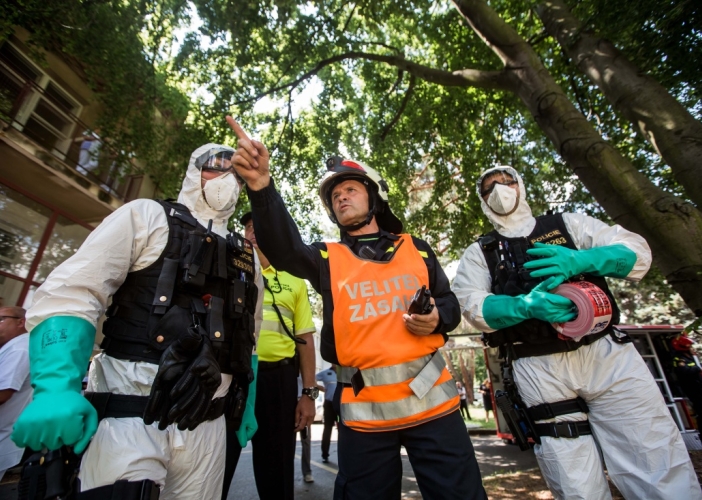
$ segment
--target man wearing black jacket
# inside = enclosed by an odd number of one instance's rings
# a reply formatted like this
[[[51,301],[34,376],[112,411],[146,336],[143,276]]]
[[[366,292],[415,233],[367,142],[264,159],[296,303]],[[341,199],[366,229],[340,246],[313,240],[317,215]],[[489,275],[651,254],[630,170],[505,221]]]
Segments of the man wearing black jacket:
[[[262,143],[250,140],[231,116],[226,118],[240,141],[233,163],[247,185],[258,244],[274,266],[308,280],[323,297],[324,314],[320,348],[323,359],[342,367],[334,402],[342,415],[339,431],[339,468],[334,499],[400,499],[402,474],[401,445],[406,449],[424,498],[485,499],[474,451],[458,410],[459,402],[455,384],[437,351],[460,321],[460,308],[437,258],[427,243],[402,232],[402,224],[392,213],[387,202],[388,186],[376,171],[356,161],[334,157],[327,161],[328,172],[320,187],[320,196],[331,219],[341,228],[341,243],[304,243],[270,177],[268,152]],[[431,291],[431,307],[410,314],[406,311],[411,298],[423,285]]]

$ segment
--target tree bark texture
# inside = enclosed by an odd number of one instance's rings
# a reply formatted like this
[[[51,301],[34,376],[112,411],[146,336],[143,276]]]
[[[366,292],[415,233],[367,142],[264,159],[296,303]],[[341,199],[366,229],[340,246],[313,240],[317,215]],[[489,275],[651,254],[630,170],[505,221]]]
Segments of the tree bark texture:
[[[520,97],[540,127],[572,170],[615,222],[644,237],[652,248],[654,260],[669,282],[698,316],[702,315],[702,213],[689,203],[658,188],[614,148],[601,137],[587,120],[573,105],[549,73],[529,44],[493,10],[483,0],[452,0],[459,11],[477,33],[503,61],[512,83],[510,90]]]
[[[549,34],[554,37],[580,70],[599,88],[617,112],[635,125],[670,167],[676,179],[698,208],[702,208],[702,123],[696,119],[658,82],[644,73],[621,54],[611,42],[586,31],[561,0],[546,0],[537,7],[537,12]]]

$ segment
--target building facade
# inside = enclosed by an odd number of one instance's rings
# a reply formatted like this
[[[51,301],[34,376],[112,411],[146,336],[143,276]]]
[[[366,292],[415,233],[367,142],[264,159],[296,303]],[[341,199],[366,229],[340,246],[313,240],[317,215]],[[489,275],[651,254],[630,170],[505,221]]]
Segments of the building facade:
[[[46,53],[41,65],[33,60],[26,45],[28,33],[18,28],[11,37],[0,45],[0,297],[4,305],[30,306],[34,292],[53,269],[76,251],[93,228],[115,209],[136,198],[152,198],[157,196],[155,184],[147,175],[124,175],[138,164],[136,158],[118,164],[116,152],[100,138],[99,131],[94,128],[101,111],[81,69],[75,62],[52,53]]]

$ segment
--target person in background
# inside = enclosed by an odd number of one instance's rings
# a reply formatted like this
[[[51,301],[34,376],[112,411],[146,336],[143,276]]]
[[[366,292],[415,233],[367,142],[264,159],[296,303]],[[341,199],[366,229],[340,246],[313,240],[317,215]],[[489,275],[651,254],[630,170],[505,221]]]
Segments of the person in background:
[[[258,493],[261,500],[285,500],[294,498],[294,468],[296,433],[302,431],[312,423],[315,413],[315,401],[319,393],[314,378],[315,371],[314,326],[306,285],[304,281],[288,273],[274,268],[259,247],[250,211],[239,219],[245,230],[245,237],[254,247],[260,260],[265,287],[263,302],[263,321],[257,345],[258,365],[256,388],[255,415],[258,428],[252,438],[253,469]],[[238,460],[240,451],[233,448],[227,450],[228,461]],[[300,373],[304,386],[298,400],[297,379]],[[225,477],[225,493],[232,477]]]
[[[99,128],[94,131],[87,130],[79,137],[73,141],[81,143],[80,147],[78,163],[77,166],[79,171],[84,174],[90,173],[95,171],[99,165],[99,161],[101,142],[98,135],[99,133]]]
[[[468,406],[467,401],[467,392],[465,388],[461,382],[457,380],[456,385],[457,389],[460,399],[460,410],[466,420],[472,420],[470,415]]]
[[[485,379],[480,386],[480,391],[482,395],[484,409],[485,411],[485,421],[489,423],[489,412],[493,410],[492,396],[492,392],[491,383],[489,379]]]
[[[702,415],[702,369],[697,365],[692,347],[694,342],[687,335],[680,335],[670,341],[673,348],[673,371],[677,379],[678,384],[686,397],[691,401],[695,417],[698,422],[698,428],[701,423]]]
[[[15,445],[10,438],[13,426],[18,417],[31,400],[33,391],[30,383],[29,370],[29,335],[25,327],[25,309],[18,307],[0,307],[0,480],[8,469],[18,464],[21,460],[24,449]]]
[[[316,380],[324,385],[324,404],[323,409],[324,413],[323,418],[324,427],[321,446],[322,459],[324,463],[329,463],[329,454],[332,430],[338,421],[338,416],[333,403],[334,396],[337,386],[337,376],[334,364],[329,369],[323,370],[316,374]]]

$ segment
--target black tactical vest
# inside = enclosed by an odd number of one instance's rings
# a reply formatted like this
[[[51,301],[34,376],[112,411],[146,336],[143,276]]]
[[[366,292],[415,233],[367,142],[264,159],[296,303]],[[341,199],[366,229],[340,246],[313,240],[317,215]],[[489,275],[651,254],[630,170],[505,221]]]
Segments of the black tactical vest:
[[[526,250],[534,247],[534,243],[539,242],[546,244],[562,245],[574,250],[577,248],[567,230],[561,214],[537,216],[535,228],[528,237],[508,238],[494,231],[478,239],[484,254],[492,280],[492,292],[497,295],[517,296],[528,293],[546,278],[532,278],[528,270],[523,267],[524,263],[535,258],[527,255]],[[557,344],[566,342],[558,338],[558,333],[549,323],[535,319],[529,319],[518,324],[483,336],[488,346],[496,347],[517,342],[533,344]],[[619,323],[619,309],[604,277],[582,274],[571,278],[568,282],[587,281],[596,285],[606,293],[612,305],[612,319],[603,333],[611,331],[613,326]]]
[[[248,374],[251,367],[251,356],[254,343],[254,315],[258,293],[254,280],[254,266],[253,249],[249,242],[236,233],[230,233],[226,239],[201,226],[185,206],[169,201],[159,201],[167,215],[169,232],[166,247],[157,260],[145,269],[129,273],[124,282],[114,295],[103,328],[105,338],[101,346],[109,356],[132,361],[144,361],[157,364],[163,351],[192,325],[198,323],[205,329],[216,352],[222,373]]]

